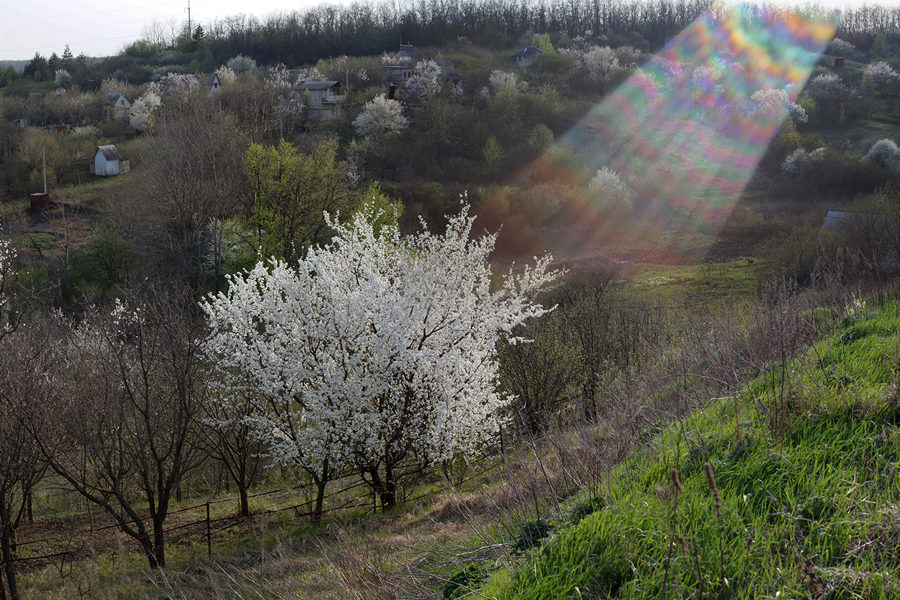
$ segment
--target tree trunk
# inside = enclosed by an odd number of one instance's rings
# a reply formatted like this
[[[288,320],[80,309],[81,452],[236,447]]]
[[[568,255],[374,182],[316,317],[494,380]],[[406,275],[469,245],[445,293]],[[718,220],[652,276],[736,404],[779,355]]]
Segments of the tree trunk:
[[[247,486],[242,483],[239,483],[240,503],[240,516],[246,517],[250,515],[249,508],[249,503],[248,499]]]
[[[312,522],[317,524],[321,521],[324,499],[327,480],[321,480],[323,481],[316,482],[317,492],[312,518]]]
[[[2,559],[3,567],[6,577],[10,600],[19,600],[16,581],[15,566],[13,562],[13,554],[11,546],[13,534],[10,511],[0,499],[0,559]],[[0,582],[0,588],[2,588],[2,582]]]
[[[164,531],[163,528],[163,519],[157,516],[153,521],[154,528],[153,537],[153,551],[157,568],[161,568],[165,567]]]
[[[385,510],[392,508],[396,505],[396,482],[392,466],[386,466],[385,471],[385,477],[382,491],[380,495],[381,499],[382,509]]]

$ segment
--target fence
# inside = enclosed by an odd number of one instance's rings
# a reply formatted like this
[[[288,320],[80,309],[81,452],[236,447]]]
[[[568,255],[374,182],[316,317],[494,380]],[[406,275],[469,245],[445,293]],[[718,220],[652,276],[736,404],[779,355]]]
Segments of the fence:
[[[279,508],[260,510],[245,516],[235,514],[211,518],[211,507],[227,502],[232,503],[238,500],[233,497],[214,499],[169,511],[166,516],[169,521],[191,511],[198,511],[202,518],[182,522],[163,529],[167,545],[185,541],[190,537],[198,534],[205,539],[207,555],[211,559],[214,536],[265,517],[269,525],[282,525],[312,518],[315,512],[312,508],[315,502],[314,494],[315,488],[311,482],[248,494],[249,499],[288,493],[307,498],[302,502]],[[72,534],[20,540],[16,541],[16,554],[20,555],[30,547],[42,544],[44,552],[13,558],[11,562],[20,564],[71,558],[86,558],[104,545],[101,538],[107,531],[120,530],[120,525],[116,523],[95,527],[89,513],[72,516],[78,520],[91,522],[90,530],[78,534],[82,541],[73,549]],[[339,499],[338,504],[322,509],[322,515],[365,508],[367,513],[376,511],[377,503],[369,485],[355,473],[347,473],[329,482],[332,487],[343,481],[345,486],[326,492],[325,501]],[[455,485],[459,486],[477,479],[497,466],[495,458],[504,452],[502,434],[497,443],[490,446],[482,455],[468,463],[472,471]],[[417,495],[406,497],[407,488],[400,489],[402,503],[418,502],[438,495],[442,491],[437,485]],[[432,484],[440,480],[438,470],[422,473]],[[410,469],[398,477],[399,481],[422,470]],[[0,566],[5,565],[5,561],[0,560]]]

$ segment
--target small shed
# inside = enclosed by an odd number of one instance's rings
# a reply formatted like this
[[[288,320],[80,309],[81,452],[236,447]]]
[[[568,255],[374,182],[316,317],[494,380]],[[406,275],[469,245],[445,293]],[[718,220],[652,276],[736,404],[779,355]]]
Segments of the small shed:
[[[833,66],[836,68],[840,68],[845,67],[845,57],[840,57],[840,56],[834,58]]]
[[[129,172],[129,165],[128,161],[122,160],[119,151],[115,145],[105,145],[99,146],[91,165],[91,173],[100,176],[111,176]]]
[[[539,56],[546,52],[534,46],[527,46],[514,53],[513,57],[517,66],[524,67],[529,65]]]
[[[304,102],[308,102],[308,120],[322,122],[337,119],[340,115],[340,106],[346,99],[341,84],[336,81],[320,81],[313,80],[301,82],[298,87],[304,98]]]

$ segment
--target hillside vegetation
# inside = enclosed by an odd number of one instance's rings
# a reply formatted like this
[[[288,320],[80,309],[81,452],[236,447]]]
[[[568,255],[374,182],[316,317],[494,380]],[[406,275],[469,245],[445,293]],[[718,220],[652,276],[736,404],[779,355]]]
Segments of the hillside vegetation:
[[[732,395],[714,400],[687,420],[670,425],[582,497],[594,511],[569,511],[554,525],[557,529],[514,575],[499,574],[481,591],[485,596],[506,599],[601,598],[777,598],[896,598],[900,592],[900,521],[898,465],[900,458],[900,373],[900,302],[861,300],[847,307],[836,331],[793,357],[769,366],[766,372]],[[830,317],[829,310],[803,314],[807,320]]]

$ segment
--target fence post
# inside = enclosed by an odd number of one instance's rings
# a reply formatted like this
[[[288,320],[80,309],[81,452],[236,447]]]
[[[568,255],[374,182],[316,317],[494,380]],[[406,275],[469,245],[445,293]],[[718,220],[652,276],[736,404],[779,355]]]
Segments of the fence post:
[[[211,541],[210,518],[210,504],[208,500],[205,505],[206,509],[206,532],[208,552],[208,558],[211,558]]]

